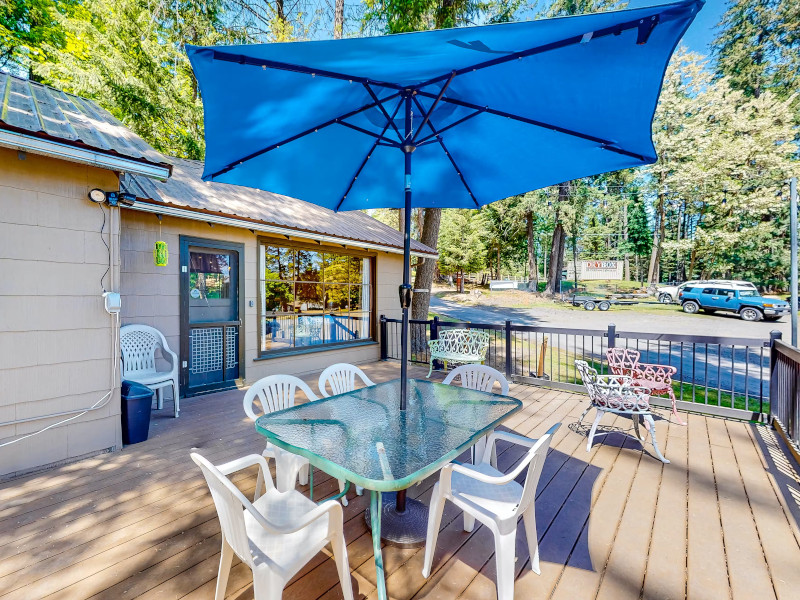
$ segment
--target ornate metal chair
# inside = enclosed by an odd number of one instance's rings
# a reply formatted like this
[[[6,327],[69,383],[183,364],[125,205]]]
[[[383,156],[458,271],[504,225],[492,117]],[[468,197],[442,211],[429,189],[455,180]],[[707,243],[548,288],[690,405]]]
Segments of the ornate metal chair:
[[[444,369],[447,370],[448,362],[455,364],[481,364],[485,361],[489,346],[490,337],[488,333],[482,331],[469,329],[447,329],[440,332],[438,339],[430,340],[428,344],[430,349],[430,368],[427,377],[432,373],[434,360],[442,360],[444,364]]]
[[[677,368],[673,366],[643,363],[639,362],[641,355],[637,350],[616,347],[607,349],[607,360],[612,374],[629,376],[633,379],[634,385],[646,388],[651,396],[659,396],[668,395],[671,401],[673,414],[677,422],[682,425],[686,425],[679,415],[676,406],[677,400],[672,385],[672,376],[677,373]]]
[[[596,409],[597,413],[589,434],[587,442],[587,452],[591,450],[595,434],[600,421],[606,412],[631,415],[636,436],[642,443],[646,440],[639,431],[639,418],[642,418],[650,434],[650,439],[657,457],[664,463],[671,462],[660,453],[657,443],[654,421],[650,412],[649,394],[646,388],[634,385],[631,377],[623,375],[599,375],[596,370],[583,360],[576,360],[575,365],[588,392],[591,404],[582,414],[579,420],[579,424],[592,408]]]

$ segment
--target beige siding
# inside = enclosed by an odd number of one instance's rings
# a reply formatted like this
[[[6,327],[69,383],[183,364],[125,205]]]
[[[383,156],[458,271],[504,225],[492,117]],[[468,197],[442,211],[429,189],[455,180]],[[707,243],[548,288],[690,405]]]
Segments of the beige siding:
[[[98,207],[87,199],[88,190],[97,187],[107,190],[118,190],[118,177],[112,172],[29,154],[23,158],[15,151],[0,148],[0,423],[84,408],[95,404],[108,390],[112,367],[113,322],[102,306],[100,280],[107,267],[109,254],[99,234],[103,218]],[[108,404],[77,419],[36,436],[0,448],[0,477],[108,449],[121,447],[118,387]],[[33,432],[59,421],[64,417],[43,419],[15,425],[0,426],[0,444]],[[106,209],[106,233],[112,225]],[[105,287],[113,290],[113,284],[107,276]],[[114,227],[119,232],[119,214]],[[110,242],[118,245],[118,235]]]
[[[122,217],[121,248],[123,310],[122,324],[140,323],[154,326],[164,333],[172,350],[179,354],[180,316],[179,293],[179,237],[183,235],[212,240],[244,244],[244,282],[245,312],[243,318],[245,342],[244,379],[247,384],[270,374],[281,373],[299,374],[319,371],[336,362],[362,363],[376,360],[379,356],[379,347],[374,345],[258,360],[258,315],[257,258],[258,237],[250,230],[216,225],[212,227],[202,222],[172,217],[163,217],[159,235],[159,221],[155,215],[125,210]],[[376,256],[376,315],[384,314],[394,316],[399,314],[397,289],[402,277],[402,255],[379,252]],[[168,243],[170,255],[167,267],[155,267],[153,259],[153,243],[160,239]],[[279,244],[285,238],[275,238]]]

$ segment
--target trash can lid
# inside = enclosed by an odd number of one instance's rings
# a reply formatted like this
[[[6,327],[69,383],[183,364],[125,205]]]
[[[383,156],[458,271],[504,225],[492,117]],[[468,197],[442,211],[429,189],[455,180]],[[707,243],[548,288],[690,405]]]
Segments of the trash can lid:
[[[136,398],[152,397],[154,393],[150,388],[138,382],[127,380],[123,380],[121,383],[121,396],[131,399]]]

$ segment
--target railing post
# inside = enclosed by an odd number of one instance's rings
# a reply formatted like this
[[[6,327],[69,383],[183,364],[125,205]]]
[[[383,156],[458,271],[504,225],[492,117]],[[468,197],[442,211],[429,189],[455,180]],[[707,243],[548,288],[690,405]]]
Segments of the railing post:
[[[616,330],[616,325],[612,323],[608,325],[607,335],[608,337],[608,341],[607,348],[615,348]]]
[[[433,340],[439,339],[439,318],[436,314],[430,324],[430,339]],[[438,360],[434,360],[433,367],[438,370],[442,368],[442,363]]]
[[[774,375],[775,366],[777,362],[777,352],[775,346],[775,340],[782,340],[782,332],[773,329],[770,333],[769,345],[770,349],[769,382],[770,410],[770,415],[767,416],[767,423],[771,425],[772,405],[773,399],[777,399],[777,385],[778,383]],[[760,403],[760,413],[763,414],[763,394],[761,394]]]
[[[380,317],[380,360],[385,362],[388,358],[388,330],[386,318],[383,314]]]
[[[510,320],[505,320],[505,374],[507,379],[511,379],[512,375],[512,324]]]

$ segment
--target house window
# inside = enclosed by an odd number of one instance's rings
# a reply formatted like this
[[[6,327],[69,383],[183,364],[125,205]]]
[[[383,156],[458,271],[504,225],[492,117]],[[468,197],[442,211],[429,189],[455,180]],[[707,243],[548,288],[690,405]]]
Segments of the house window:
[[[259,246],[259,271],[260,309],[259,352],[261,356],[298,349],[327,346],[371,339],[373,329],[372,282],[372,257],[302,247],[280,246],[262,242]]]

